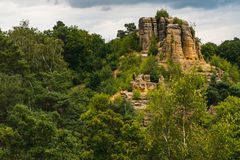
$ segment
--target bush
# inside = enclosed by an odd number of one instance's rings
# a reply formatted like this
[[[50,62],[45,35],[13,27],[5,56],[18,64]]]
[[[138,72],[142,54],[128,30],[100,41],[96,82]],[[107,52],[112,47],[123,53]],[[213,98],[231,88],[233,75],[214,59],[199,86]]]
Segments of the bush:
[[[190,25],[190,30],[193,37],[195,37],[195,31],[193,27],[191,26]]]
[[[216,54],[217,52],[217,47],[219,47],[215,44],[210,42],[207,43],[202,45],[201,50],[203,55],[205,59],[210,60],[212,56]]]
[[[167,64],[167,69],[164,73],[163,71],[165,70],[162,71],[164,78],[168,79],[169,80],[173,79],[177,79],[181,77],[182,75],[182,70],[180,64],[176,63],[175,63],[172,61],[168,61]]]
[[[156,57],[150,56],[143,62],[143,63],[141,67],[141,73],[145,74],[149,74],[151,79],[150,78],[151,82],[153,82],[158,83],[161,72],[161,70],[156,59],[154,58]]]
[[[156,19],[161,19],[159,18],[164,17],[168,18],[169,16],[168,12],[166,10],[162,9],[160,10],[158,10],[155,16]]]
[[[182,26],[183,22],[184,21],[178,18],[176,16],[173,20],[173,24],[179,24],[177,25]]]
[[[135,100],[139,100],[141,98],[141,94],[139,90],[135,89],[134,91],[133,89],[133,99]]]
[[[157,41],[155,37],[153,37],[151,41],[150,47],[149,47],[148,51],[148,55],[151,55],[156,56],[158,53]]]
[[[227,75],[226,79],[227,78],[230,77],[232,81],[236,82],[239,81],[240,77],[240,72],[239,74],[238,66],[234,64],[234,65],[229,62],[228,61],[224,59],[214,55],[215,56],[212,56],[211,60],[211,64],[215,66],[220,68],[221,70],[225,71],[225,75]]]
[[[240,40],[239,38],[235,38],[232,40],[227,40],[223,42],[223,43],[218,46],[217,51],[217,55],[218,55],[222,58],[226,59],[227,60],[233,64],[237,64],[240,68]]]

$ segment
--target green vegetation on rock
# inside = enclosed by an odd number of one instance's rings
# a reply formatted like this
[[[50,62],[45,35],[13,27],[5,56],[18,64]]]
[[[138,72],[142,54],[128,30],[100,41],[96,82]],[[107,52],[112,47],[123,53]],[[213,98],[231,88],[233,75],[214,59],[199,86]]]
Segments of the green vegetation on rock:
[[[162,10],[158,10],[155,16],[156,19],[161,19],[162,17],[165,18],[163,17],[169,18],[169,12],[168,14],[167,10],[161,9]]]

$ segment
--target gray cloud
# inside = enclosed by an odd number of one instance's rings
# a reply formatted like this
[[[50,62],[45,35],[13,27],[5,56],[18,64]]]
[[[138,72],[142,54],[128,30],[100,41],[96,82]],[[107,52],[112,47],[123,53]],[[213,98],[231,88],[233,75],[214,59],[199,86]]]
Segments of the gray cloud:
[[[143,0],[66,0],[72,7],[81,8],[93,7],[97,6],[108,5],[125,5],[129,4],[146,3],[165,4],[177,9],[182,8],[188,7],[199,8],[209,9],[216,8],[221,6],[232,5],[240,4],[240,1],[238,0],[147,0],[149,1]]]
[[[196,0],[172,0],[171,3],[164,0],[159,0],[160,2],[149,0],[145,0],[149,3],[136,3],[144,1],[135,0],[136,4],[131,4],[134,2],[115,2],[119,0],[106,0],[102,3],[94,4],[95,0],[88,0],[91,1],[91,5],[85,5],[85,7],[81,6],[69,7],[69,3],[65,3],[70,0],[58,0],[58,5],[54,5],[56,1],[54,0],[40,0],[36,1],[30,0],[0,0],[0,15],[2,16],[0,20],[0,28],[5,31],[14,26],[18,25],[21,20],[26,19],[30,20],[30,26],[39,28],[41,30],[51,29],[55,25],[56,21],[61,20],[67,25],[77,25],[79,28],[84,29],[92,33],[97,33],[103,36],[106,40],[110,40],[116,37],[117,30],[124,29],[124,24],[127,23],[133,22],[137,24],[140,17],[145,16],[153,16],[158,8],[166,8],[172,16],[176,16],[187,21],[196,23],[196,35],[201,38],[203,42],[211,41],[219,44],[221,41],[235,37],[240,37],[240,22],[238,21],[240,13],[238,1],[234,2],[233,0],[223,1],[218,0],[217,4],[215,0],[209,0],[209,3],[205,0],[201,0],[201,3]],[[197,6],[195,7],[186,7],[188,6]],[[86,0],[81,2],[82,3],[88,1]],[[120,5],[113,5],[115,4],[122,4]],[[205,4],[210,6],[204,6]],[[109,12],[106,10],[112,10]]]
[[[101,11],[111,11],[113,9],[109,6],[103,6],[101,9]]]

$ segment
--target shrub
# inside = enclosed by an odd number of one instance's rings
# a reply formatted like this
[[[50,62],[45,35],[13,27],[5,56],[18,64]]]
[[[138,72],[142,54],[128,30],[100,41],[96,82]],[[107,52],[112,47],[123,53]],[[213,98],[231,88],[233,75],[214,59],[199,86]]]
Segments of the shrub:
[[[201,50],[203,55],[205,59],[210,60],[211,60],[211,57],[217,53],[217,47],[219,47],[215,44],[210,42],[207,43],[202,45]]]
[[[184,21],[178,18],[176,16],[173,20],[173,24],[179,24],[177,25],[182,26],[183,22]]]
[[[234,82],[238,82],[240,77],[240,72],[239,74],[238,66],[236,64],[232,64],[226,60],[218,56],[214,55],[215,56],[212,56],[211,60],[211,64],[215,66],[220,68],[221,70],[225,71],[224,76],[225,79],[232,78],[230,79]]]
[[[158,10],[155,16],[156,19],[161,19],[159,18],[164,17],[168,18],[169,16],[168,12],[166,10],[162,9],[160,10]]]
[[[190,30],[193,37],[195,37],[195,31],[193,27],[194,26],[190,26]]]
[[[149,47],[148,51],[148,55],[151,55],[156,56],[158,53],[157,41],[155,37],[153,37],[151,41],[150,47]]]
[[[139,90],[135,89],[134,91],[133,89],[133,99],[135,100],[139,100],[141,96],[141,94]]]
[[[161,73],[161,70],[159,66],[157,61],[154,56],[149,56],[142,64],[141,69],[141,73],[145,74],[149,74],[151,79],[151,82],[156,82],[157,84]]]

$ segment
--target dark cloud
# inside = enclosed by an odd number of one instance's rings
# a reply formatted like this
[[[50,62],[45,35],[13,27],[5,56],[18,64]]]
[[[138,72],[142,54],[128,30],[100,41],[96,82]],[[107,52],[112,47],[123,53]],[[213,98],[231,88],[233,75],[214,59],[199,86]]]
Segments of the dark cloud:
[[[124,5],[142,3],[146,3],[167,4],[172,7],[175,8],[183,8],[188,7],[199,8],[210,9],[220,7],[218,6],[233,5],[240,4],[240,0],[146,0],[148,1],[144,0],[67,0],[72,7],[81,8],[92,7],[96,6],[117,5]]]
[[[109,11],[113,9],[109,6],[103,6],[101,9],[101,11]]]

